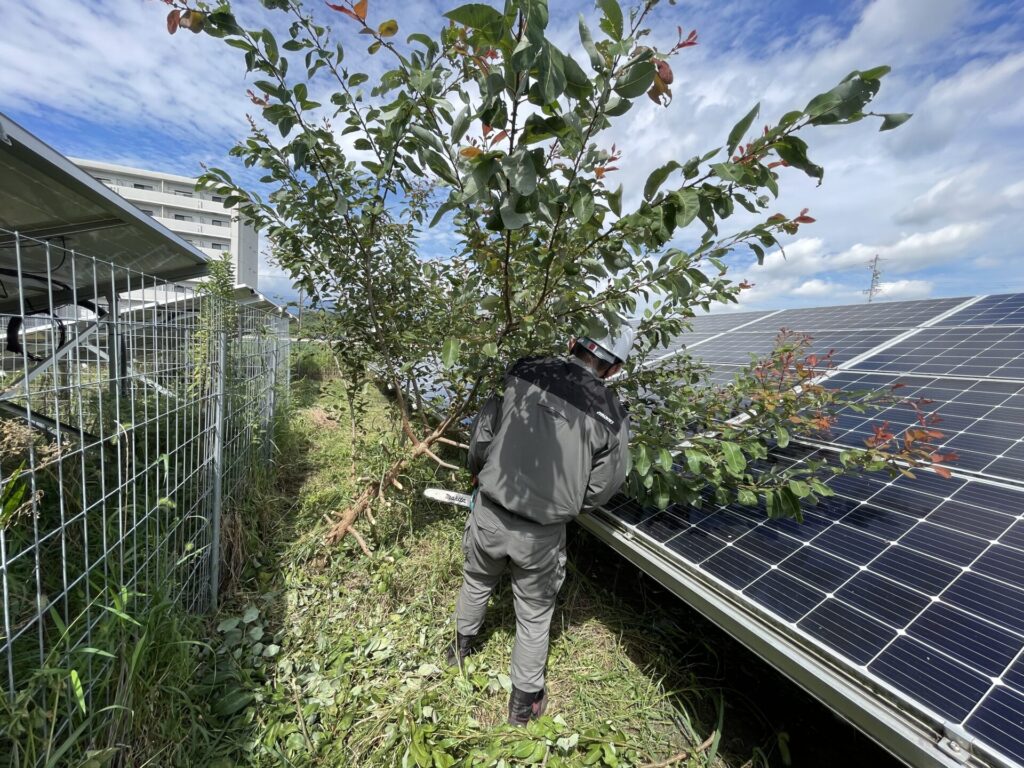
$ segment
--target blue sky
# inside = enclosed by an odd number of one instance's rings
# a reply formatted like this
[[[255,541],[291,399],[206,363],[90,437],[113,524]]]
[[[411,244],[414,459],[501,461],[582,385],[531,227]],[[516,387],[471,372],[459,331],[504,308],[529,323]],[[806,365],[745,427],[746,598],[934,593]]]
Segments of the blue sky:
[[[882,259],[884,299],[1024,291],[1024,257],[1019,234],[1024,208],[1024,0],[854,0],[846,3],[821,0],[681,0],[674,6],[663,0],[653,17],[653,43],[669,48],[677,25],[700,31],[700,45],[675,59],[674,101],[666,110],[641,100],[601,141],[626,148],[618,179],[635,201],[651,168],[720,145],[732,124],[759,100],[764,119],[773,119],[835,83],[851,69],[891,64],[876,109],[916,113],[899,131],[879,134],[876,121],[809,132],[812,158],[826,167],[825,183],[819,188],[792,170],[785,170],[778,210],[793,214],[807,206],[818,222],[803,228],[759,268],[743,255],[733,260],[737,274],[756,284],[742,302],[744,309],[858,302],[869,282],[868,260],[877,253]],[[0,109],[63,153],[194,176],[203,162],[225,166],[227,149],[246,132],[245,115],[251,111],[240,53],[211,38],[183,33],[170,37],[164,28],[165,5],[157,0],[43,0],[6,7],[0,45]],[[370,1],[370,19],[397,17],[405,33],[439,28],[440,13],[456,3]],[[551,35],[584,63],[576,31],[578,13],[596,17],[592,2],[552,1]],[[344,19],[317,2],[310,5],[349,42],[346,64],[358,70],[365,43]],[[271,265],[261,265],[261,291],[291,299],[290,282]],[[268,15],[255,0],[235,0],[242,21],[280,26],[280,15]],[[444,228],[424,239],[424,249],[437,256],[450,248]]]

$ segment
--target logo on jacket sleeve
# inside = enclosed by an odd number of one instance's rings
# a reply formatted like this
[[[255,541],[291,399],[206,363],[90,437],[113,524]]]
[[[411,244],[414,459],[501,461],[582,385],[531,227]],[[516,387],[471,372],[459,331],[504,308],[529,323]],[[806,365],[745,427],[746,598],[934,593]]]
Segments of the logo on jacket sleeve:
[[[610,425],[614,425],[614,420],[606,414],[600,411],[595,411],[595,414],[606,422]]]

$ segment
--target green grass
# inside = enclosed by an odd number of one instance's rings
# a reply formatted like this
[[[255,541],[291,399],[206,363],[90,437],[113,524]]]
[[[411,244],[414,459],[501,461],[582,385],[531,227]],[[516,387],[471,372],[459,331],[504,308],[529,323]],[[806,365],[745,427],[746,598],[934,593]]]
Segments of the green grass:
[[[551,715],[521,731],[505,726],[514,617],[507,581],[490,602],[480,652],[471,658],[465,676],[443,666],[443,649],[455,632],[451,614],[461,577],[461,536],[465,512],[420,499],[426,484],[460,487],[467,479],[425,464],[412,470],[375,510],[375,526],[361,520],[358,525],[374,553],[367,559],[350,537],[330,550],[322,542],[326,515],[343,508],[361,478],[379,474],[399,448],[386,400],[374,390],[365,391],[367,406],[353,441],[342,384],[305,359],[308,376],[295,382],[295,413],[289,428],[280,434],[280,480],[238,515],[231,533],[247,556],[236,578],[236,593],[214,622],[212,645],[199,678],[216,668],[227,684],[213,713],[222,737],[214,750],[185,759],[184,765],[394,766],[638,765],[665,760],[703,742],[714,731],[720,710],[715,694],[701,686],[677,652],[688,641],[667,615],[622,602],[612,593],[572,567],[555,614],[548,674]],[[672,765],[721,764],[717,738],[706,751]]]

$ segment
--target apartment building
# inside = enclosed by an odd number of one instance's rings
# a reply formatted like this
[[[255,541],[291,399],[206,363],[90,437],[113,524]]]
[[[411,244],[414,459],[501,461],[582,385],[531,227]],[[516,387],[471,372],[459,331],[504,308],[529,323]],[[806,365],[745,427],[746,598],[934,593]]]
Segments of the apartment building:
[[[222,196],[195,189],[197,179],[90,160],[72,159],[77,165],[118,194],[211,257],[220,258],[228,251],[234,263],[236,282],[254,289],[258,288],[258,233],[251,223],[242,220],[238,214],[224,207]]]

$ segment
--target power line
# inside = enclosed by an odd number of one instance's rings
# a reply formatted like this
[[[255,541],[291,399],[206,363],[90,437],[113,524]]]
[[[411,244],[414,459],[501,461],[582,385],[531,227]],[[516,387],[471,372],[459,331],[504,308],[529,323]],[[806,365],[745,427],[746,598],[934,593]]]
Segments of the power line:
[[[873,298],[881,292],[881,271],[879,267],[880,257],[876,254],[872,260],[868,264],[872,274],[870,288],[861,292],[867,295],[867,303],[872,302]]]

